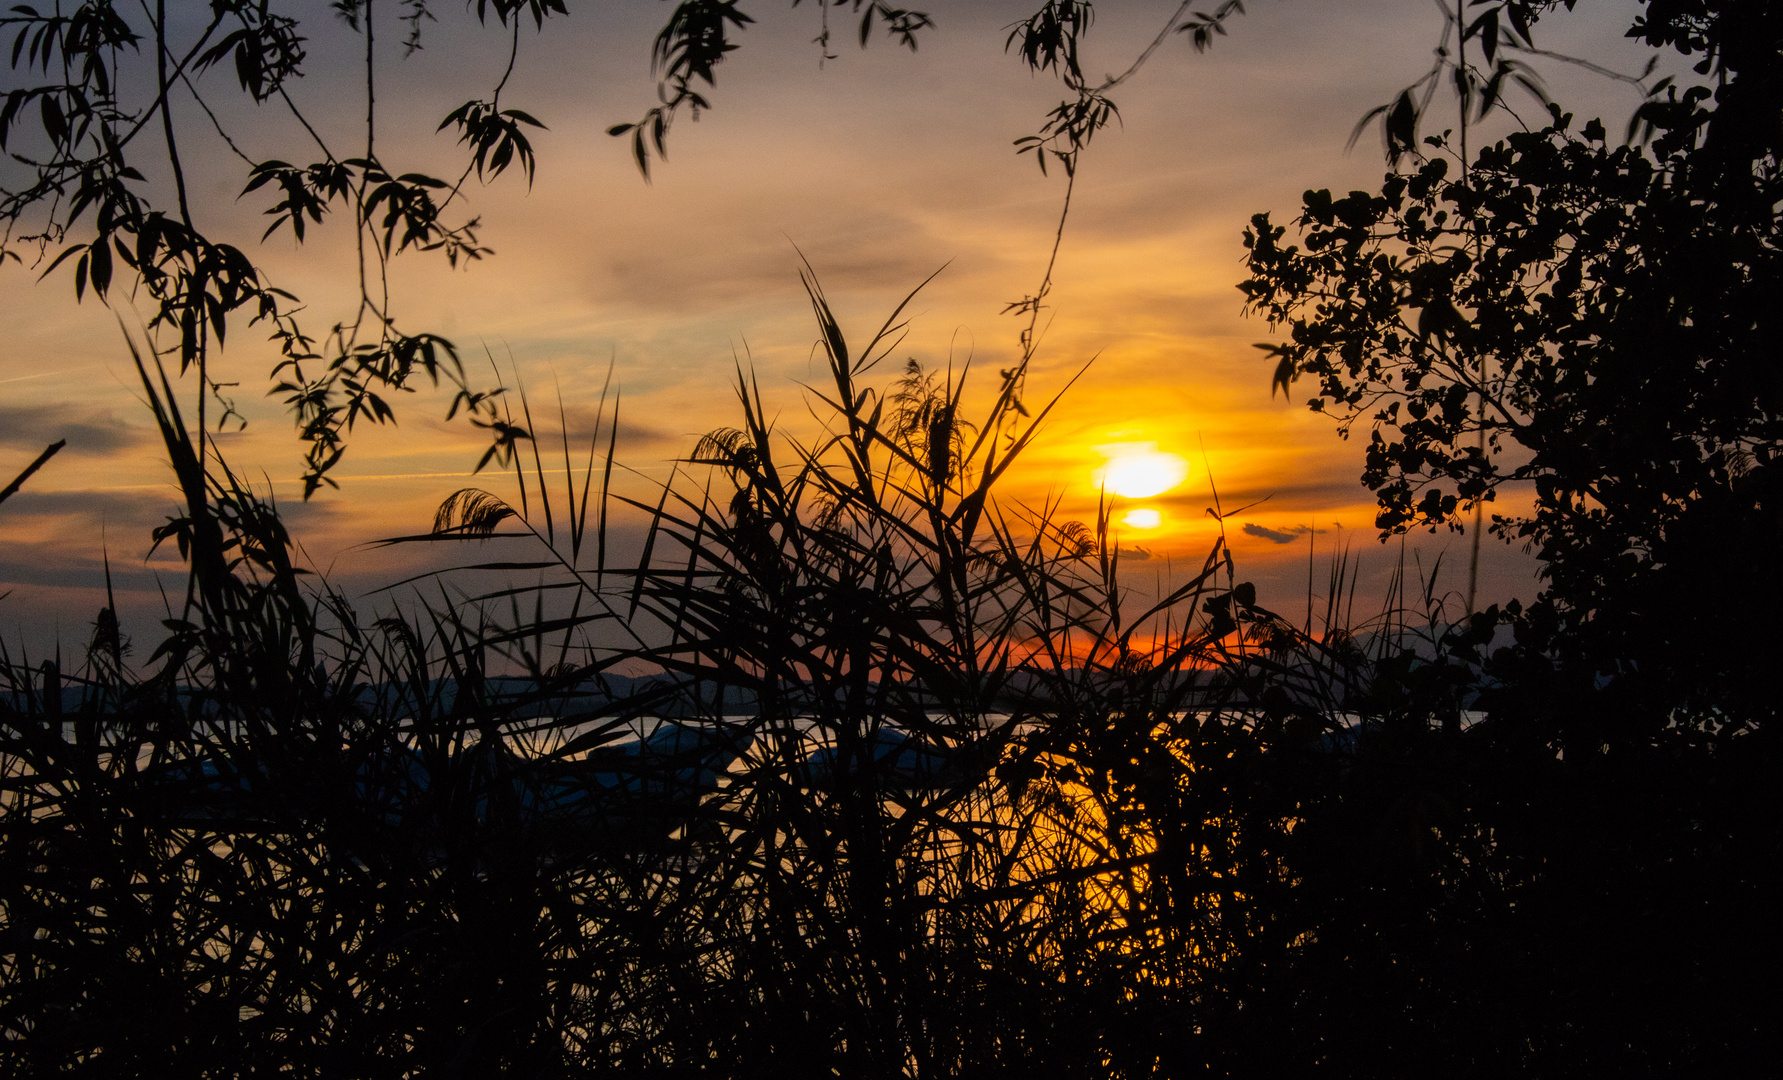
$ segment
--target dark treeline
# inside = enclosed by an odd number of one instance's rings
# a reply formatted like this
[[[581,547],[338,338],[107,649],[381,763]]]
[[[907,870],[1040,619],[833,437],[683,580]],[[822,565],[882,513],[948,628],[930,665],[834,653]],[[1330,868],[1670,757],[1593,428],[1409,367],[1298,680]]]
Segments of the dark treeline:
[[[1142,601],[1125,586],[1107,528],[991,497],[1051,406],[1024,398],[1026,360],[1001,375],[987,409],[965,416],[965,373],[895,365],[903,307],[857,349],[807,277],[828,382],[807,391],[824,427],[805,441],[775,433],[754,380],[739,375],[737,427],[711,432],[653,498],[612,488],[615,406],[583,449],[463,386],[522,487],[520,500],[467,488],[412,542],[464,547],[444,585],[512,571],[530,581],[367,613],[297,568],[276,509],[234,476],[187,420],[153,349],[137,365],[186,503],[156,537],[186,557],[190,584],[161,641],[135,652],[109,606],[65,658],[0,657],[0,1064],[8,1074],[174,1075],[1275,1076],[1674,1076],[1759,1074],[1774,1066],[1779,836],[1776,723],[1779,382],[1768,360],[1776,339],[1782,15],[1755,1],[1648,0],[1632,32],[1698,61],[1702,87],[1653,83],[1626,145],[1554,107],[1544,128],[1469,146],[1552,2],[1459,4],[1433,74],[1380,111],[1395,169],[1376,192],[1308,192],[1295,239],[1260,215],[1249,233],[1248,303],[1289,336],[1273,348],[1282,389],[1316,380],[1315,406],[1372,429],[1366,472],[1386,531],[1459,525],[1506,483],[1534,488],[1534,513],[1491,523],[1541,556],[1545,590],[1527,605],[1457,611],[1403,568],[1375,614],[1356,620],[1343,566],[1333,567],[1322,630],[1264,610],[1222,541],[1170,595]],[[1029,63],[1073,72],[1087,5],[1050,3],[1018,32]],[[649,519],[642,557],[621,562],[607,546],[610,517]],[[1461,127],[1420,140],[1436,87],[1459,89]],[[328,414],[309,430],[319,484],[335,449]],[[1092,126],[1039,149],[1070,169]]]

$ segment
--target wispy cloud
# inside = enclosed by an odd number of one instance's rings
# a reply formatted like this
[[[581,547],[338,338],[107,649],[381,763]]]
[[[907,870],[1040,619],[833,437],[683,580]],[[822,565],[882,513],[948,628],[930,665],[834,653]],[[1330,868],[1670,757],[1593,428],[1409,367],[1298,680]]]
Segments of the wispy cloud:
[[[150,440],[148,428],[129,424],[117,418],[107,409],[65,402],[54,402],[27,406],[0,405],[0,447],[40,452],[45,445],[60,439],[67,439],[67,452],[95,455],[104,455],[135,448]]]
[[[1272,529],[1253,523],[1246,522],[1241,529],[1247,535],[1269,540],[1276,544],[1288,544],[1294,542],[1307,531],[1303,528],[1285,532]]]

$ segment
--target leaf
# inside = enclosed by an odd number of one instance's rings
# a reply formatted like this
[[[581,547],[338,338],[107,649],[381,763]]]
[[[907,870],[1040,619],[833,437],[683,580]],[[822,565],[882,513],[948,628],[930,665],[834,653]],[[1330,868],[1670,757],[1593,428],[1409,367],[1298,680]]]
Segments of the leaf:
[[[1346,143],[1346,152],[1353,149],[1362,134],[1375,119],[1385,113],[1392,107],[1391,103],[1372,108],[1362,116],[1354,127]]]
[[[1278,347],[1270,347],[1281,353],[1281,358],[1278,363],[1271,380],[1271,394],[1272,400],[1278,387],[1285,398],[1289,396],[1291,383],[1298,377],[1298,369],[1292,357],[1285,350]]]
[[[1500,36],[1499,21],[1500,7],[1492,7],[1467,26],[1463,36],[1463,40],[1479,37],[1488,64],[1494,62]]]
[[[45,93],[40,98],[40,113],[45,132],[53,144],[61,144],[66,140],[68,133],[66,118],[60,105],[53,94]]]
[[[1396,161],[1402,154],[1415,148],[1418,112],[1413,100],[1410,88],[1401,91],[1392,104],[1383,122],[1383,129],[1386,136],[1389,161]]]
[[[90,262],[90,276],[96,295],[103,300],[109,288],[112,278],[112,264],[111,249],[106,237],[102,235],[89,247]]]

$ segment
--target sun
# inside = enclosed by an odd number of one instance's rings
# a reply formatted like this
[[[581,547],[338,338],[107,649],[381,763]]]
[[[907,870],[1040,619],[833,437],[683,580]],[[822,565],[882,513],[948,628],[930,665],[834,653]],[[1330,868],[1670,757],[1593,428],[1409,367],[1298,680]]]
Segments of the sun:
[[[1162,494],[1182,484],[1187,478],[1189,471],[1188,463],[1181,456],[1157,450],[1155,442],[1111,444],[1095,448],[1107,457],[1107,464],[1092,473],[1096,485],[1122,498],[1143,499]]]

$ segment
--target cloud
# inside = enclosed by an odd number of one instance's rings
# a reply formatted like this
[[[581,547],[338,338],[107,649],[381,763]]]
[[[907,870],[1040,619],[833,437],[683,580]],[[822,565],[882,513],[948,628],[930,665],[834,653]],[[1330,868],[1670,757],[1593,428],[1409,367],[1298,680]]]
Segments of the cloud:
[[[96,532],[102,522],[109,522],[114,533],[141,525],[157,525],[180,506],[179,492],[171,484],[161,490],[117,491],[72,490],[68,491],[38,490],[28,485],[9,499],[0,510],[0,518],[10,524],[28,518],[75,518]]]
[[[1275,530],[1253,523],[1245,523],[1241,530],[1248,535],[1265,539],[1277,544],[1287,544],[1295,542],[1306,530],[1300,529],[1287,532]]]
[[[546,392],[529,402],[541,454],[561,453],[560,406],[568,429],[572,457],[580,466],[586,455],[590,437],[596,433],[596,402],[559,402]],[[668,454],[690,446],[699,438],[699,432],[678,432],[637,419],[633,402],[623,403],[616,448],[622,459],[628,451],[636,453],[653,452]],[[466,425],[462,417],[449,421],[437,414],[425,414],[403,418],[412,426],[435,436],[449,454],[455,446],[460,457],[456,459],[467,470],[486,445],[484,434]],[[598,453],[606,453],[614,402],[606,402],[598,428]],[[374,453],[360,468],[380,475],[396,471],[397,467],[383,468]],[[511,400],[518,423],[525,424],[517,395]],[[353,472],[340,473],[341,480],[353,477]]]
[[[63,545],[45,543],[41,544],[0,544],[0,593],[19,585],[59,588],[103,589],[105,585],[105,563],[85,551],[70,556]],[[147,564],[114,551],[110,566],[114,587],[120,591],[152,592],[156,590],[156,571],[164,571],[169,581],[183,580],[184,568]]]
[[[629,415],[621,415],[618,433],[617,448],[620,453],[646,451],[672,452],[675,447],[686,442],[688,450],[698,434],[677,433],[640,421]],[[596,405],[592,403],[571,403],[563,406],[572,448],[586,453],[590,434],[596,431]],[[558,417],[535,406],[534,415],[545,419],[539,426],[541,447],[548,448],[561,437],[556,432]],[[599,424],[599,451],[604,454],[607,444],[612,405],[609,401],[605,418]]]
[[[103,455],[133,448],[147,441],[151,434],[146,428],[126,423],[114,417],[111,410],[65,402],[24,406],[0,405],[0,445],[10,449],[39,452],[47,445],[61,439],[67,439],[67,452],[95,455]]]

